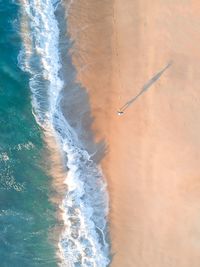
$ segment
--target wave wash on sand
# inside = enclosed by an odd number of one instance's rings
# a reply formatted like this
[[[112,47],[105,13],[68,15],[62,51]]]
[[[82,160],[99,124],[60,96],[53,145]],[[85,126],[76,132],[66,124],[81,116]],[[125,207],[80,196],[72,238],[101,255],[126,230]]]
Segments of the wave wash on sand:
[[[21,31],[23,42],[23,47],[19,56],[19,63],[21,68],[30,74],[30,87],[32,94],[32,103],[34,115],[38,123],[44,130],[44,132],[54,137],[60,148],[60,152],[68,170],[65,181],[67,187],[67,191],[63,200],[60,206],[63,212],[63,217],[65,228],[60,235],[58,247],[59,247],[59,254],[62,260],[60,265],[74,267],[78,266],[105,267],[109,265],[109,245],[107,239],[107,226],[108,198],[105,183],[100,169],[87,151],[83,148],[76,132],[68,123],[63,114],[61,108],[62,92],[64,83],[59,76],[62,65],[60,61],[59,44],[59,32],[58,23],[54,13],[59,1],[43,0],[21,0],[22,18]]]

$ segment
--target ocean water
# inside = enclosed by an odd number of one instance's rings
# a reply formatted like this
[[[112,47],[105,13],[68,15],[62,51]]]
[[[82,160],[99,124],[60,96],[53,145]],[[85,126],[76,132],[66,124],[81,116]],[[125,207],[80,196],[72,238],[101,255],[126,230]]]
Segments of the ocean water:
[[[56,224],[55,209],[49,199],[52,194],[51,181],[52,177],[47,175],[47,164],[45,158],[47,150],[43,141],[43,133],[34,118],[30,99],[31,95],[29,84],[29,75],[23,72],[18,66],[18,56],[21,49],[20,22],[20,7],[18,3],[10,0],[2,1],[0,1],[0,76],[0,267],[7,267],[48,266],[57,266],[57,262],[54,245],[49,234]]]
[[[108,207],[108,198],[105,180],[100,168],[94,160],[93,156],[82,142],[80,135],[83,130],[80,125],[82,124],[84,106],[74,111],[76,116],[74,118],[67,113],[63,112],[63,98],[65,97],[68,108],[73,108],[73,101],[77,101],[77,86],[73,69],[66,67],[71,64],[70,59],[64,61],[62,56],[63,48],[61,42],[67,11],[59,1],[47,0],[34,0],[4,1],[0,0],[0,18],[1,44],[0,81],[1,121],[0,156],[1,172],[0,181],[1,189],[0,200],[1,210],[0,239],[2,243],[0,253],[2,266],[33,266],[106,267],[110,262],[110,248],[108,240],[108,225],[107,221]],[[59,234],[57,244],[51,238],[50,234],[59,223],[56,217],[56,207],[50,202],[53,194],[52,180],[57,177],[49,177],[47,170],[52,162],[48,162],[48,148],[44,140],[48,135],[57,143],[66,173],[65,185],[67,189],[59,205],[62,212],[63,229]],[[67,84],[69,80],[63,76],[71,77],[70,84]],[[66,55],[69,52],[66,45]],[[78,129],[72,125],[79,125]],[[71,102],[67,102],[68,96]],[[70,97],[74,94],[76,98]],[[55,255],[59,255],[59,260]]]

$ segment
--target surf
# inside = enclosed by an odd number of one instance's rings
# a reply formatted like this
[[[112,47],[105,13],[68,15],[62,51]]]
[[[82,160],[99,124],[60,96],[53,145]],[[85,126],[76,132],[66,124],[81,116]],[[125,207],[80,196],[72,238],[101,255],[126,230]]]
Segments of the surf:
[[[92,157],[87,150],[83,148],[75,129],[72,128],[63,114],[61,108],[62,92],[64,83],[59,74],[62,68],[62,63],[60,59],[59,46],[59,26],[55,15],[55,11],[59,3],[58,1],[44,0],[21,0],[21,33],[23,45],[20,53],[18,59],[21,69],[29,74],[29,84],[32,95],[32,103],[33,113],[37,122],[46,133],[53,136],[59,147],[67,169],[66,178],[64,182],[67,187],[64,197],[60,206],[65,227],[60,235],[58,244],[61,261],[60,266],[67,266],[76,267],[78,266],[105,267],[109,265],[109,249],[107,220],[108,210],[108,197],[105,180],[99,166],[93,161]]]

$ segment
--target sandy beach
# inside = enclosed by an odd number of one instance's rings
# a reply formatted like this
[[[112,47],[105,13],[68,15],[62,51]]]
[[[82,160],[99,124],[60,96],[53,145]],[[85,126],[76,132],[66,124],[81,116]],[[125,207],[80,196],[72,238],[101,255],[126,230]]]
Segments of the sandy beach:
[[[74,0],[70,7],[68,26],[70,37],[74,42],[71,50],[74,64],[78,73],[77,79],[89,93],[92,113],[94,119],[92,127],[97,141],[102,139],[106,141],[107,147],[107,152],[101,163],[107,181],[110,198],[110,212],[109,216],[113,257],[112,267],[200,267],[200,261],[200,136],[200,33],[200,5],[198,0],[162,0],[150,1],[144,0],[136,1],[130,0],[120,1]],[[141,89],[149,80],[166,66],[170,61],[174,62],[153,85],[132,105],[128,108],[123,116],[118,116],[116,112],[124,103],[139,93]]]

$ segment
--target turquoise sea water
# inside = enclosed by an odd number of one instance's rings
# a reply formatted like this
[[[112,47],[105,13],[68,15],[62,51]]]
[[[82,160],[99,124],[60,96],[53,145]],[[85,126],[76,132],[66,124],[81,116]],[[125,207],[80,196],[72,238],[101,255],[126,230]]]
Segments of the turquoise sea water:
[[[19,33],[19,24],[20,16],[18,3],[10,0],[0,0],[0,267],[56,266],[55,248],[52,241],[49,237],[49,233],[53,228],[56,222],[55,215],[55,209],[48,198],[52,195],[51,182],[51,177],[48,176],[46,171],[47,167],[45,160],[47,150],[43,141],[43,134],[36,122],[32,114],[29,85],[29,76],[22,71],[18,66],[18,62],[17,58],[21,47],[21,39]]]

